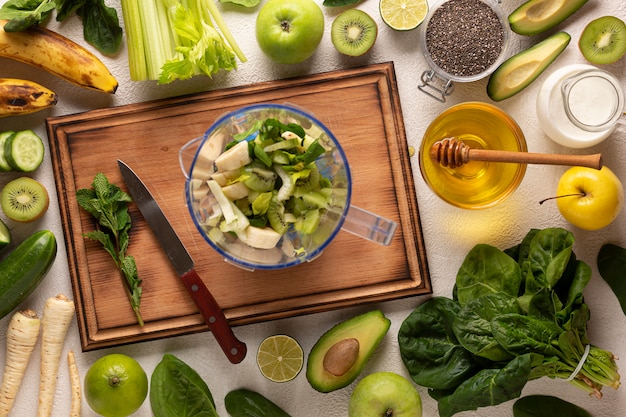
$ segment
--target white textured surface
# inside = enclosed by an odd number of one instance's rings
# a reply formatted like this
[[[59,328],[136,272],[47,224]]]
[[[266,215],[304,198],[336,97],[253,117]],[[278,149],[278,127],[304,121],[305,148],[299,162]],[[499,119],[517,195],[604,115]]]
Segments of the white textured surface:
[[[417,91],[419,76],[426,68],[420,51],[418,31],[402,33],[392,31],[380,20],[377,0],[366,0],[357,6],[372,15],[379,24],[379,38],[374,48],[363,58],[347,58],[336,53],[330,41],[330,23],[339,10],[325,9],[326,29],[319,50],[307,62],[293,66],[275,65],[260,52],[254,37],[254,21],[258,8],[247,10],[235,6],[220,5],[226,20],[249,60],[235,72],[218,74],[214,79],[200,78],[161,87],[152,82],[136,83],[129,81],[125,46],[116,56],[102,58],[121,84],[114,97],[85,91],[36,69],[0,58],[0,77],[21,77],[40,82],[58,93],[61,100],[53,111],[26,116],[0,119],[0,130],[32,128],[45,137],[44,117],[61,115],[226,87],[388,61],[394,61],[409,144],[418,149],[423,134],[430,121],[451,104],[472,100],[490,101],[485,92],[486,80],[457,85],[455,93],[444,105]],[[512,197],[498,207],[482,211],[465,211],[448,206],[431,193],[421,178],[416,158],[412,162],[434,294],[449,296],[458,267],[468,250],[477,243],[489,243],[504,248],[516,243],[532,228],[563,226],[573,231],[576,239],[575,253],[593,267],[594,276],[584,293],[592,313],[589,329],[591,342],[626,359],[626,320],[614,295],[598,274],[595,261],[598,250],[607,241],[626,246],[626,214],[622,212],[614,224],[600,231],[586,232],[565,224],[553,203],[539,205],[537,201],[554,194],[558,179],[565,167],[529,166],[522,184]],[[64,351],[74,349],[82,376],[97,357],[116,351],[136,357],[149,375],[165,352],[173,353],[198,371],[208,384],[216,400],[219,414],[226,417],[222,399],[229,390],[242,387],[257,390],[281,406],[294,417],[346,416],[348,400],[353,386],[328,394],[317,393],[309,386],[303,371],[294,381],[284,384],[268,383],[257,370],[254,355],[259,342],[268,335],[285,332],[298,339],[307,353],[322,333],[336,323],[372,308],[380,308],[392,321],[392,328],[363,373],[393,371],[407,376],[399,356],[397,332],[403,320],[426,296],[240,327],[234,330],[249,346],[249,355],[240,365],[230,365],[209,333],[185,336],[86,353],[81,353],[77,325],[72,323]],[[626,19],[623,0],[590,0],[581,10],[558,27],[572,34],[572,43],[558,60],[533,84],[520,94],[497,105],[515,118],[525,132],[530,152],[586,152],[569,150],[553,143],[539,130],[535,112],[535,97],[541,82],[555,69],[569,63],[585,63],[576,45],[583,26],[594,18],[610,14]],[[60,293],[72,294],[57,201],[53,201],[49,211],[39,223],[14,227],[17,240],[40,228],[51,228],[60,240],[59,254],[50,274],[23,305],[40,311],[45,299]],[[558,396],[586,408],[595,417],[622,417],[626,408],[626,392],[606,389],[602,400],[591,398],[565,382],[543,379],[527,384],[523,394],[541,393]],[[622,124],[608,141],[587,151],[604,153],[605,163],[626,181],[626,129]],[[39,352],[37,348],[11,416],[27,417],[36,415]],[[64,358],[60,367],[53,417],[69,414],[70,396],[67,368]],[[60,25],[52,20],[48,26],[84,45],[81,26],[76,17]],[[462,413],[457,416],[510,417],[512,401],[498,406]],[[35,176],[54,191],[51,162],[48,156]],[[436,403],[421,386],[425,417],[437,417]],[[0,370],[3,366],[8,316],[0,321]],[[626,82],[625,58],[605,68]],[[512,50],[519,50],[540,39],[513,35]],[[508,14],[521,4],[522,0],[505,0],[502,6]],[[150,406],[147,400],[135,416],[151,416]],[[83,416],[96,416],[83,400]],[[0,174],[0,184],[6,183],[15,174]],[[111,143],[123,156],[124,144]],[[119,1],[108,0],[108,4],[119,8]],[[622,374],[626,370],[622,358]]]

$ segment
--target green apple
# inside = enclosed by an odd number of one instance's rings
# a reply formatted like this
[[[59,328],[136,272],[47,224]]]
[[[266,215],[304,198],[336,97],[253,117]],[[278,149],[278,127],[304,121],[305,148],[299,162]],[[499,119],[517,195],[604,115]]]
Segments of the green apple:
[[[597,230],[607,226],[612,223],[621,211],[624,203],[624,190],[621,181],[608,167],[604,166],[599,170],[585,167],[573,167],[569,169],[561,176],[557,188],[557,206],[562,216],[574,226],[587,230]]]
[[[358,382],[353,391],[349,400],[348,417],[379,417],[383,416],[398,417],[422,417],[422,405],[421,398],[415,386],[409,380],[398,374],[390,372],[376,372],[368,375]]]
[[[269,0],[260,8],[256,21],[256,38],[261,50],[275,62],[286,64],[294,64],[302,62],[310,57],[318,46],[322,38],[324,30],[324,17],[321,9],[314,0]]]

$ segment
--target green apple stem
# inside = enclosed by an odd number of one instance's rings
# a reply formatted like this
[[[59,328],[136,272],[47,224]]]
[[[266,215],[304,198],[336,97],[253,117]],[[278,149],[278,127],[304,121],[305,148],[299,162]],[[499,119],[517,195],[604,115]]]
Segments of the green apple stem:
[[[391,409],[387,409],[383,416],[384,417],[393,417],[393,410]]]
[[[587,194],[583,192],[579,192],[581,193],[564,194],[566,195],[555,196],[544,199],[540,201],[539,202],[540,205],[547,201],[559,198],[570,197],[577,197],[575,196],[583,197]]]

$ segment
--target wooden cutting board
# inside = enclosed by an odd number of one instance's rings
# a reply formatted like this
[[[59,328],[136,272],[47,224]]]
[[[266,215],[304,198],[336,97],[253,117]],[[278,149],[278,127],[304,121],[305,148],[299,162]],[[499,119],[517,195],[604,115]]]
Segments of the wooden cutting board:
[[[132,224],[128,254],[135,256],[143,290],[141,310],[145,325],[140,328],[129,305],[124,284],[110,257],[99,244],[84,238],[83,234],[95,229],[95,221],[78,206],[75,197],[77,189],[90,188],[95,175],[102,171],[112,183],[125,189],[116,162],[120,158],[131,166],[148,186],[195,261],[197,270],[233,325],[240,325],[429,293],[431,289],[412,172],[393,64],[383,63],[361,68],[324,73],[92,111],[47,119],[47,127],[64,231],[83,351],[209,330],[135,205],[130,205]],[[342,144],[351,167],[354,182],[352,204],[397,221],[399,226],[390,246],[379,246],[345,232],[340,233],[319,258],[309,263],[277,271],[245,271],[224,261],[202,238],[194,225],[184,201],[185,177],[179,163],[179,149],[191,140],[202,135],[220,115],[246,105],[263,102],[290,103],[308,110],[330,128]]]

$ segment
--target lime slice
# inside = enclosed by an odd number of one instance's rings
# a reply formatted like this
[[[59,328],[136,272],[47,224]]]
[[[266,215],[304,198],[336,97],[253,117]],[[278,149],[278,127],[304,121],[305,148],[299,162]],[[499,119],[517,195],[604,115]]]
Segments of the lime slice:
[[[275,382],[286,382],[295,378],[299,373],[303,367],[304,357],[303,351],[299,343],[292,337],[285,335],[272,335],[263,340],[259,346],[257,354],[257,364],[262,374],[268,379]]]
[[[388,26],[395,30],[404,31],[415,29],[423,22],[429,10],[429,8],[427,0],[380,0],[379,6],[382,19]]]

